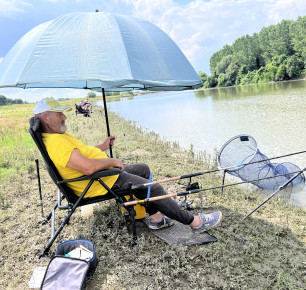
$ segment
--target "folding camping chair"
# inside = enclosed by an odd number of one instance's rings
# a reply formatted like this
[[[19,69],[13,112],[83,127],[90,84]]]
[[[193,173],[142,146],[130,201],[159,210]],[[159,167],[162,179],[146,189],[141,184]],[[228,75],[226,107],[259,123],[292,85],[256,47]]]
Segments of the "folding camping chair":
[[[101,177],[116,175],[120,173],[120,169],[116,168],[99,171],[91,175],[85,175],[75,179],[63,180],[49,156],[42,139],[40,121],[38,118],[33,117],[29,120],[30,124],[29,131],[41,154],[46,165],[47,171],[58,188],[58,200],[50,213],[46,217],[42,224],[47,224],[51,220],[51,237],[48,243],[44,248],[43,252],[40,255],[40,257],[47,255],[53,243],[64,227],[68,223],[70,218],[75,211],[77,207],[94,203],[101,202],[112,199],[114,199],[126,209],[132,221],[133,237],[133,244],[137,243],[136,227],[135,222],[135,217],[136,213],[133,206],[126,207],[122,204],[127,201],[124,196],[128,195],[132,198],[132,193],[130,188],[129,192],[125,191],[113,190],[106,185],[101,179]],[[95,180],[98,181],[101,185],[108,190],[107,194],[90,198],[83,198]],[[81,180],[87,180],[89,181],[81,196],[77,196],[69,186],[67,186],[67,182],[83,181]],[[56,209],[69,211],[56,231],[55,230],[55,211]],[[65,198],[68,204],[64,207],[61,203]]]
[[[76,117],[78,114],[82,114],[86,117],[89,116],[88,112],[90,111],[86,110],[85,110],[81,108],[79,104],[75,104],[75,111]],[[92,109],[91,112],[92,114]]]

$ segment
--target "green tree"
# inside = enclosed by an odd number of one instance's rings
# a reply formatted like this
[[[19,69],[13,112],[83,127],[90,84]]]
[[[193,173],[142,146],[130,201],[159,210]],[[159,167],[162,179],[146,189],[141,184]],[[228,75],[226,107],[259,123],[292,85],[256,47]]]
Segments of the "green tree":
[[[0,95],[0,106],[3,106],[7,104],[7,100],[5,96],[4,95]]]
[[[291,43],[290,26],[292,22],[291,20],[284,20],[280,23],[272,26],[272,40],[270,43],[270,45],[272,49],[272,57],[277,55],[281,55],[283,54],[287,56],[292,55],[293,53],[293,48]]]
[[[278,68],[277,72],[275,76],[275,80],[278,81],[282,81],[286,79],[287,77],[286,69],[286,65],[285,64],[281,64]]]
[[[212,76],[208,76],[207,80],[204,84],[204,87],[208,88],[212,88],[217,86],[218,85],[218,81],[217,80],[216,75],[213,74]]]
[[[273,81],[275,80],[275,76],[277,72],[277,67],[275,66],[271,63],[267,64],[266,66],[265,81]]]
[[[235,84],[238,85],[240,84],[242,79],[248,72],[246,65],[242,65],[239,70],[235,81]]]
[[[287,62],[286,70],[290,78],[300,75],[303,69],[303,65],[302,61],[296,56],[294,55],[290,57],[289,58]]]
[[[264,67],[262,67],[256,71],[254,76],[252,80],[252,83],[259,83],[263,81],[264,77],[265,70]]]
[[[273,65],[278,67],[279,66],[282,64],[286,64],[287,60],[287,57],[289,57],[284,54],[280,54],[282,55],[277,55],[272,58],[272,63]]]
[[[13,102],[13,104],[23,104],[24,103],[22,99],[14,99]]]
[[[249,71],[241,80],[241,84],[244,85],[252,83],[252,81],[255,75],[255,71]]]
[[[226,73],[227,81],[227,86],[235,84],[236,78],[238,74],[239,68],[237,63],[233,62],[231,62],[229,66],[227,68],[225,72]]]
[[[294,51],[295,51],[297,56],[300,57],[304,60],[306,60],[306,16],[302,16],[304,17],[298,17],[297,21],[290,24],[290,33],[292,46]]]
[[[228,45],[225,45],[222,49],[212,55],[210,59],[210,69],[212,73],[214,73],[218,64],[222,59],[223,58],[229,55],[231,55],[233,54],[232,47]]]
[[[288,20],[284,20],[277,24],[265,27],[258,33],[254,33],[252,36],[246,35],[236,39],[232,45],[226,45],[220,50],[213,54],[210,60],[210,67],[215,79],[219,86],[223,86],[243,84],[254,82],[261,82],[274,81],[296,77],[305,73],[306,59],[306,16],[297,18],[297,21]]]
[[[201,71],[199,71],[198,75],[203,82],[203,84],[206,82],[208,77],[206,73]]]
[[[228,56],[224,56],[218,63],[215,69],[216,76],[217,75],[218,75],[226,73],[226,70],[231,63],[232,61],[232,56],[230,55],[226,55]]]
[[[86,97],[87,99],[92,98],[96,98],[96,93],[92,91],[90,91],[87,95]]]
[[[217,81],[218,82],[218,86],[221,86],[222,87],[227,85],[227,79],[226,74],[222,73],[220,74],[219,75]]]

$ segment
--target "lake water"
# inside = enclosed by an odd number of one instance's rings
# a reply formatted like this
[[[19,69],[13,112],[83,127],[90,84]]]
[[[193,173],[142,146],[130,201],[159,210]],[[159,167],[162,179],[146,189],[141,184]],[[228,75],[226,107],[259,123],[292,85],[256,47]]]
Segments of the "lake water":
[[[306,150],[306,80],[295,81],[244,86],[237,87],[210,89],[197,91],[167,92],[148,94],[137,96],[130,98],[124,97],[108,102],[108,109],[119,114],[123,118],[134,121],[143,127],[154,131],[169,140],[179,142],[180,146],[189,149],[192,143],[195,151],[205,151],[212,154],[215,150],[219,150],[225,142],[236,135],[245,134],[252,135],[257,142],[258,149],[269,158],[273,157]],[[306,168],[306,153],[275,160],[276,163],[291,162],[302,168]],[[306,208],[306,188],[300,192],[291,196],[295,203]]]

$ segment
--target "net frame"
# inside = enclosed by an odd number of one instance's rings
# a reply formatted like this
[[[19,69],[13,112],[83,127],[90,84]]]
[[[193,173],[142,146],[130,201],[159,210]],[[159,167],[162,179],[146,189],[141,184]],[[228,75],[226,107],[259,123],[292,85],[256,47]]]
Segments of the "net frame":
[[[228,173],[229,172],[233,172],[237,170],[239,170],[243,167],[248,163],[252,162],[258,151],[257,144],[256,140],[250,135],[246,134],[240,134],[242,135],[237,135],[229,139],[221,148],[217,156],[217,160],[219,167],[219,169],[226,169]],[[241,161],[233,163],[225,162],[221,160],[221,156],[223,155],[226,148],[228,148],[229,144],[234,143],[232,142],[239,138],[240,140],[242,139],[248,141],[252,141],[254,147],[256,148],[252,154],[246,157]],[[244,142],[246,141],[241,141]]]

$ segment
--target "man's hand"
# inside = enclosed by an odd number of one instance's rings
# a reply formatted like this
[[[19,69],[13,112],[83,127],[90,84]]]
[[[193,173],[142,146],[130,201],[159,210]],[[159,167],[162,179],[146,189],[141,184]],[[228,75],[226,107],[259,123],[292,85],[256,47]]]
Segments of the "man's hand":
[[[110,136],[106,138],[103,142],[104,143],[94,146],[96,147],[103,151],[104,151],[110,148],[110,146],[113,146],[114,145],[115,137],[116,136]]]
[[[122,172],[124,169],[124,163],[120,160],[116,159],[111,159],[115,162],[114,163],[113,167],[119,168]]]

